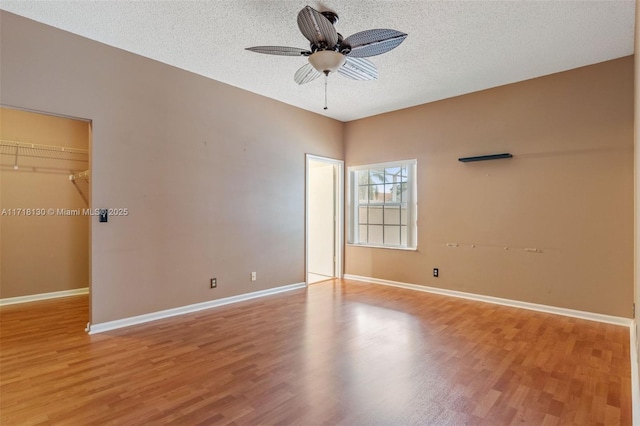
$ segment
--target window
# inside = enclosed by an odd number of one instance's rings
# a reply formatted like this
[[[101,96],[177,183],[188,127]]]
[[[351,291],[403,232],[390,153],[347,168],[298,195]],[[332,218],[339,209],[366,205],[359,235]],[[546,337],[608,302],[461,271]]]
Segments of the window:
[[[410,160],[390,163],[366,165],[348,168],[349,186],[349,243],[357,245],[394,248],[404,248],[415,249],[417,245],[416,213],[417,209],[416,194],[416,160]]]

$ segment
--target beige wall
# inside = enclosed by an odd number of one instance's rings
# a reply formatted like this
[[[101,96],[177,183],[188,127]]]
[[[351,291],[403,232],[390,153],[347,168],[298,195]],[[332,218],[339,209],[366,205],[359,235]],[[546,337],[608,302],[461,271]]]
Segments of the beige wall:
[[[343,154],[343,124],[173,67],[116,49],[7,13],[1,12],[1,104],[92,119],[92,152],[93,206],[97,208],[129,208],[129,217],[112,217],[107,224],[91,220],[92,248],[92,324],[304,281],[304,199],[305,152],[340,159]],[[209,277],[218,277],[218,289],[209,290]],[[258,281],[250,282],[250,271],[257,271]]]
[[[345,158],[347,166],[415,158],[418,162],[418,252],[348,246],[346,250],[346,273],[443,288],[625,317],[632,316],[633,271],[633,56],[347,123],[345,134]],[[459,157],[511,151],[514,159],[462,164],[457,161]],[[440,278],[432,278],[433,267],[440,267]],[[543,253],[527,253],[524,248],[539,248]],[[459,243],[459,248],[449,248],[446,243]]]
[[[76,216],[28,216],[0,215],[0,263],[0,298],[5,298],[81,288],[87,287],[89,283],[89,262],[88,217]],[[15,156],[13,149],[4,148],[0,157],[0,209],[82,209],[88,207],[77,187],[68,178],[70,174],[88,169],[88,162],[69,161],[67,156],[54,154],[52,159],[45,151],[29,150],[18,150],[18,170],[14,170]],[[88,149],[88,123],[80,121],[8,109],[0,108],[0,139],[84,149]]]

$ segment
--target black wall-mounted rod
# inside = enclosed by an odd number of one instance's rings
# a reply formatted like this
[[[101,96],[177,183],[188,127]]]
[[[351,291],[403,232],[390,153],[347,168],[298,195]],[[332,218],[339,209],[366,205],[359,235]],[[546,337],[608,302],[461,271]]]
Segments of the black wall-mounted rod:
[[[513,156],[512,154],[508,153],[502,153],[500,154],[496,154],[479,156],[467,157],[463,157],[458,159],[458,161],[463,162],[470,162],[490,160],[500,159],[507,158],[512,158]]]

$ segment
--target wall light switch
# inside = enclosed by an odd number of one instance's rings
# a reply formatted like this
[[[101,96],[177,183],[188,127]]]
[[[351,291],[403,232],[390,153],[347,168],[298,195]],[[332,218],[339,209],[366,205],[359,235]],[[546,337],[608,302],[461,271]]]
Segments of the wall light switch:
[[[108,209],[100,209],[99,212],[99,222],[108,222]]]

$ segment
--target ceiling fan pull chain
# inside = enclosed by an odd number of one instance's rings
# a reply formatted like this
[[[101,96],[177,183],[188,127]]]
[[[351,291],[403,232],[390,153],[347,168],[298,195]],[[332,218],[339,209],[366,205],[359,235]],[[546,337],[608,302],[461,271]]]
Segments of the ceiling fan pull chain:
[[[327,102],[327,87],[328,77],[328,73],[325,72],[325,101],[324,110],[326,110],[328,109]]]

